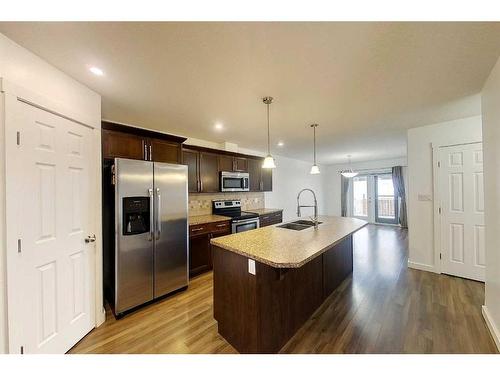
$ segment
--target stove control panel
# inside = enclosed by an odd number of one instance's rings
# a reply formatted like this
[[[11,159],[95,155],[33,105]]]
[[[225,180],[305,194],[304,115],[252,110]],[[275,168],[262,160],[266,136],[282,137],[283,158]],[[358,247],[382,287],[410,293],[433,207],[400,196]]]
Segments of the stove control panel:
[[[213,207],[217,209],[230,208],[234,208],[241,207],[241,201],[239,200],[222,200],[220,201],[213,201]]]

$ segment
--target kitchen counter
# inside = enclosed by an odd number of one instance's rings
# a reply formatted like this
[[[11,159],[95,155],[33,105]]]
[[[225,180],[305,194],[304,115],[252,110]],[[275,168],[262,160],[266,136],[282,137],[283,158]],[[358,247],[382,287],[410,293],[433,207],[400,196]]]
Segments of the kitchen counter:
[[[242,353],[277,353],[333,292],[353,272],[353,234],[368,223],[354,218],[321,216],[318,231],[312,227],[299,231],[272,226],[212,239],[214,291],[214,317],[217,321],[218,332],[235,348]]]
[[[342,217],[320,216],[318,230],[313,227],[299,231],[271,226],[218,238],[212,239],[211,244],[221,248],[244,256],[275,268],[299,268],[331,247],[342,239],[358,230],[368,223],[359,219]]]
[[[247,210],[245,211],[250,212],[258,214],[260,216],[277,212],[280,212],[284,210],[282,209],[266,208],[263,208],[259,209],[253,209]]]
[[[205,224],[209,223],[216,222],[231,220],[231,218],[226,216],[207,214],[209,215],[201,215],[189,216],[188,219],[189,225],[194,225]]]

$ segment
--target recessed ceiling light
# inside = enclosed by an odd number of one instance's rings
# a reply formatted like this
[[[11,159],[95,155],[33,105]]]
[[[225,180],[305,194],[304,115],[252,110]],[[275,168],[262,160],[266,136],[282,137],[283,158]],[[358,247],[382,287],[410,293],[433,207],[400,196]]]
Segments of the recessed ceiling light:
[[[280,147],[283,147],[284,146],[284,142],[282,141],[280,141],[276,144]]]
[[[214,126],[215,130],[219,130],[219,131],[223,129],[223,125],[220,123],[216,123]]]
[[[93,66],[88,69],[94,74],[99,76],[103,76],[104,74],[103,70],[100,69],[100,68]]]

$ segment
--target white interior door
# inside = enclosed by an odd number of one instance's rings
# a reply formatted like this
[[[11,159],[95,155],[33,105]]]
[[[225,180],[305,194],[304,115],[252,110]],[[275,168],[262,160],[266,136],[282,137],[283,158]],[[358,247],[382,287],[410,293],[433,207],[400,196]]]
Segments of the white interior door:
[[[484,211],[483,164],[482,143],[443,147],[439,148],[439,158],[438,177],[441,213],[440,217],[441,261],[442,272],[453,275],[483,281],[485,277],[485,234]]]
[[[92,129],[10,97],[6,105],[7,193],[8,290],[9,348],[11,353],[64,353],[95,326],[94,294],[95,274],[95,244],[85,240],[93,231],[91,219],[93,189],[92,176]]]

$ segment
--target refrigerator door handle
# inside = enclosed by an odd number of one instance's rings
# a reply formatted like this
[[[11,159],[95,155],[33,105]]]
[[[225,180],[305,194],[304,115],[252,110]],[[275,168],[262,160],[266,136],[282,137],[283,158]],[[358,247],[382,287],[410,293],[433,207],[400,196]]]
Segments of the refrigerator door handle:
[[[157,232],[156,239],[159,240],[161,235],[161,224],[160,219],[161,203],[161,199],[160,188],[156,188],[157,197],[156,216],[156,230]]]
[[[149,206],[150,212],[150,230],[149,234],[148,241],[152,241],[153,240],[154,232],[153,219],[154,221],[154,206],[153,189],[148,189],[150,204],[150,208]]]

